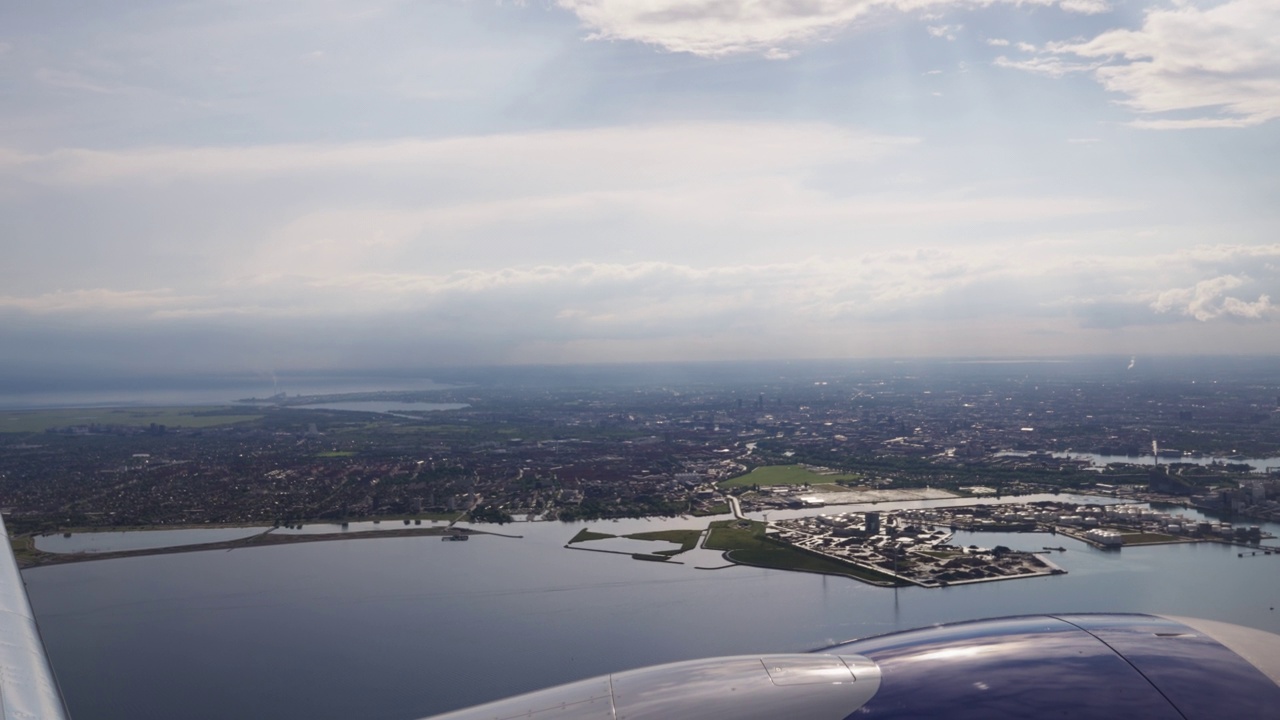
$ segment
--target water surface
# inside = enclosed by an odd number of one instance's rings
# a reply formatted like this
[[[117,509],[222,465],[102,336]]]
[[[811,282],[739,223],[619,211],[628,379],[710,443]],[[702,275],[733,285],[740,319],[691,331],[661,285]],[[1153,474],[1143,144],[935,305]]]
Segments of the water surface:
[[[304,409],[322,409],[377,413],[394,415],[407,412],[431,412],[461,409],[470,406],[464,403],[439,403],[412,401],[343,401],[287,406],[291,408]]]
[[[1270,468],[1280,468],[1280,457],[1242,458],[1222,458],[1205,456],[1157,457],[1150,455],[1129,456],[1121,455],[1105,455],[1093,453],[1066,452],[1051,454],[1055,457],[1089,461],[1091,465],[1102,468],[1111,463],[1119,463],[1145,466],[1179,464],[1191,464],[1201,466],[1209,466],[1227,464],[1247,464],[1253,467],[1255,472],[1266,472]]]
[[[368,718],[406,720],[558,682],[654,663],[721,654],[800,651],[855,637],[945,621],[1014,613],[1106,611],[1167,612],[1231,621],[1280,632],[1280,556],[1237,557],[1235,548],[1210,543],[1099,551],[1059,535],[959,533],[957,542],[1035,550],[1047,545],[1069,548],[1052,556],[1070,575],[941,589],[881,589],[841,578],[749,568],[697,569],[718,563],[712,551],[696,551],[706,562],[670,565],[562,548],[581,527],[616,534],[705,525],[705,518],[584,523],[523,523],[503,529],[525,535],[520,539],[478,535],[466,543],[442,543],[435,537],[370,539],[122,559],[34,569],[23,573],[56,671],[76,720],[257,717],[293,720]]]

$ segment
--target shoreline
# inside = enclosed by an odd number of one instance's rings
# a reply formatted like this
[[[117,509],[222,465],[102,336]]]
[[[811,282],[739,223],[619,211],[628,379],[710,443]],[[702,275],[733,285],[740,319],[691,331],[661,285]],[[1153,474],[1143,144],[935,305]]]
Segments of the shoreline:
[[[101,552],[53,553],[37,550],[32,542],[29,548],[15,549],[16,559],[20,570],[53,565],[144,556],[220,550],[229,550],[313,542],[400,537],[463,535],[491,535],[510,538],[519,538],[523,536],[501,534],[467,528],[431,527],[413,527],[354,533],[325,533],[294,535],[278,535],[268,531],[247,537],[234,540],[205,543]]]

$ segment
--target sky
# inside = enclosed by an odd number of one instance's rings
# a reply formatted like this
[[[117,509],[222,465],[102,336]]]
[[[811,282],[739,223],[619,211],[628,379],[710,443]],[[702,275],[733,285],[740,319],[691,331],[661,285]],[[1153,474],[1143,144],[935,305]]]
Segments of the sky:
[[[1211,354],[1280,354],[1280,4],[1272,0],[435,0],[124,0],[108,3],[44,0],[0,5],[0,365],[10,371],[233,372],[506,364],[805,358]]]

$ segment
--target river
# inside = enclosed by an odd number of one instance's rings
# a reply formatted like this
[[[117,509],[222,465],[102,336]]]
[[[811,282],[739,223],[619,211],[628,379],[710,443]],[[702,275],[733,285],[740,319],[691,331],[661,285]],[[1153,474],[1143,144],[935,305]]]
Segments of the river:
[[[1187,464],[1206,466],[1229,464],[1246,464],[1253,467],[1255,473],[1265,473],[1274,468],[1280,468],[1280,457],[1272,456],[1256,458],[1237,457],[1227,458],[1204,456],[1157,457],[1153,455],[1128,456],[1122,455],[1106,455],[1094,453],[1072,452],[1052,452],[1053,457],[1087,461],[1095,467],[1102,468],[1113,463],[1152,466],[1156,465]],[[1018,455],[1021,453],[1004,453],[1008,455]]]
[[[723,563],[709,550],[681,556],[682,565],[636,561],[621,555],[564,550],[563,544],[583,526],[611,534],[705,526],[706,518],[584,523],[518,523],[501,529],[524,537],[477,536],[465,543],[442,542],[436,537],[368,539],[132,558],[38,568],[24,572],[29,593],[72,716],[79,720],[258,717],[282,720],[360,718],[406,720],[555,683],[647,664],[720,654],[802,651],[850,638],[946,621],[1005,614],[1045,612],[1146,611],[1200,616],[1280,631],[1280,555],[1239,558],[1232,547],[1212,543],[1142,547],[1107,553],[1058,535],[957,533],[957,543],[1036,550],[1049,545],[1069,548],[1051,557],[1068,575],[939,589],[881,589],[845,579],[744,567],[698,569]]]

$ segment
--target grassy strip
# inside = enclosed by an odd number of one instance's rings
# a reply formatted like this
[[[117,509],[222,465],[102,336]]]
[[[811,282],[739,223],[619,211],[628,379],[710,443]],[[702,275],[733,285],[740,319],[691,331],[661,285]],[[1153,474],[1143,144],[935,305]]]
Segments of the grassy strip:
[[[1166,543],[1179,540],[1179,538],[1174,536],[1157,533],[1123,533],[1122,540],[1124,545],[1136,545],[1156,543]]]
[[[713,522],[710,526],[711,530],[704,544],[704,548],[726,551],[739,549],[760,548],[764,546],[764,524],[752,521],[726,520]]]
[[[616,537],[615,535],[595,532],[583,527],[567,544],[572,544],[589,541],[606,539]]]
[[[701,534],[702,530],[664,530],[631,534],[624,537],[633,539],[651,541],[662,541],[680,544],[682,546],[677,550],[665,550],[654,553],[658,555],[673,556],[694,549]]]
[[[726,558],[737,563],[776,569],[804,571],[845,576],[862,581],[880,584],[897,582],[891,576],[865,569],[769,540],[764,534],[765,523],[733,520],[715,522],[703,547],[726,551]]]
[[[35,548],[33,536],[9,537],[10,544],[19,567],[25,567],[34,564],[43,553]]]
[[[755,468],[752,472],[720,483],[720,487],[739,487],[783,485],[812,485],[833,483],[844,480],[858,480],[862,476],[857,474],[817,474],[800,465],[774,465]]]

